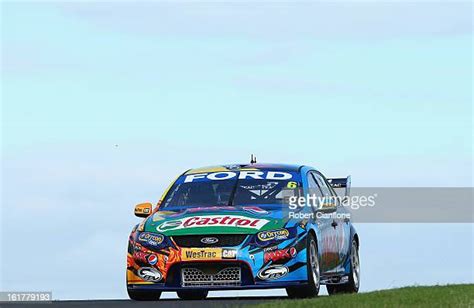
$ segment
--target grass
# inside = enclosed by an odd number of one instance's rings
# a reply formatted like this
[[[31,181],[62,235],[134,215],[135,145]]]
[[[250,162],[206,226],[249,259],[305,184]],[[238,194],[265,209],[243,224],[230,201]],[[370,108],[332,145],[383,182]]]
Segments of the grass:
[[[292,300],[288,299],[265,303],[255,306],[259,308],[276,308],[291,307],[291,308],[316,307],[405,307],[409,306],[414,307],[474,307],[474,284],[464,284],[462,285],[430,286],[405,287],[403,288],[377,291],[365,293],[353,294],[345,294],[333,296],[326,296],[310,299]]]

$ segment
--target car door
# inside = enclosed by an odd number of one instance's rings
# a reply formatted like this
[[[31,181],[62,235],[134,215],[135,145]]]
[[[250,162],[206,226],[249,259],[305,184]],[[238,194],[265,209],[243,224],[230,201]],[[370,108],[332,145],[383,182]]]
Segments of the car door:
[[[346,260],[350,257],[351,241],[351,225],[350,218],[348,210],[344,207],[342,202],[339,201],[337,207],[337,212],[339,217],[338,232],[339,240],[338,238],[339,246],[339,256],[340,258],[339,271],[345,272],[344,265]],[[336,195],[335,190],[331,189],[334,195]]]
[[[314,217],[314,221],[320,231],[320,239],[318,249],[320,249],[321,258],[320,269],[322,274],[336,270],[337,263],[333,259],[337,249],[334,245],[336,238],[336,231],[332,224],[332,219],[320,214],[323,214],[318,210],[320,201],[324,196],[323,192],[317,181],[317,175],[315,171],[310,171],[308,174],[308,188],[309,194],[316,197],[317,204],[311,204],[315,206],[313,207]]]
[[[329,273],[336,273],[340,271],[341,264],[342,262],[340,254],[340,250],[341,246],[340,243],[342,232],[342,222],[336,217],[327,218],[329,227],[327,232],[328,236],[325,243],[327,253],[325,262]],[[320,188],[326,203],[330,205],[325,208],[331,207],[335,208],[333,212],[325,212],[326,215],[330,216],[334,216],[337,212],[337,200],[333,194],[326,180],[322,174],[318,172],[313,173],[315,179],[317,183]]]
[[[324,176],[322,176],[324,180],[326,185],[329,189],[331,194],[336,201],[337,223],[337,231],[338,251],[339,259],[338,272],[345,272],[344,265],[346,260],[349,256],[351,244],[350,241],[350,221],[347,209],[343,206],[342,199],[340,199],[335,191]]]

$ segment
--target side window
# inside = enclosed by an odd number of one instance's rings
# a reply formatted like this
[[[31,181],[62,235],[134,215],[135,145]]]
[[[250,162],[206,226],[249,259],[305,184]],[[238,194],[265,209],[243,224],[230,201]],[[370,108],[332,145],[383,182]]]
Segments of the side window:
[[[325,180],[321,174],[315,174],[315,177],[318,184],[321,188],[321,190],[324,196],[332,205],[333,206],[338,206],[339,204],[337,197],[329,186],[329,185],[326,180]]]
[[[319,197],[323,195],[322,194],[318,184],[317,183],[312,173],[308,173],[308,186],[309,192],[310,194],[314,194]]]
[[[323,195],[319,186],[316,181],[313,173],[311,172],[309,172],[307,176],[308,176],[308,191],[310,195],[315,195],[317,199],[317,200],[321,200],[321,199]],[[318,206],[318,204],[311,204],[313,207],[313,209],[316,209]]]
[[[322,192],[325,197],[330,196],[332,196],[332,194],[329,188],[324,180],[319,174],[315,174],[315,176],[317,183],[321,189]]]
[[[338,194],[336,193],[334,189],[327,180],[326,178],[325,181],[330,190],[330,191],[332,195],[335,199],[336,200],[336,204],[337,206],[341,206],[342,204],[341,200],[342,199],[338,198]]]

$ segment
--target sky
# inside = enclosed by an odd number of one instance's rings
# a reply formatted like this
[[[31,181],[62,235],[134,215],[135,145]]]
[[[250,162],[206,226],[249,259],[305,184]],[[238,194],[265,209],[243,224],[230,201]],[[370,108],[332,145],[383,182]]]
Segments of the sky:
[[[351,174],[354,187],[472,187],[472,2],[345,1],[331,2],[290,1],[262,2],[193,1],[167,2],[90,1],[34,2],[1,1],[1,168],[1,219],[0,290],[52,290],[54,298],[125,298],[125,252],[128,233],[140,220],[133,216],[133,205],[146,201],[156,202],[172,179],[188,168],[226,163],[247,162],[252,152],[262,162],[309,164],[331,177]],[[407,285],[473,282],[473,224],[362,224],[357,226],[362,240],[362,292]]]

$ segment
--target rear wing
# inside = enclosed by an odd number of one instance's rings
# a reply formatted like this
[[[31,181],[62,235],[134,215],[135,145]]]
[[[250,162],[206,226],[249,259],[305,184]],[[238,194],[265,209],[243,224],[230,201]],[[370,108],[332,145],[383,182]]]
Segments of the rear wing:
[[[345,196],[349,196],[350,192],[351,184],[351,177],[350,175],[345,178],[329,178],[328,181],[330,184],[334,189],[345,188]]]

